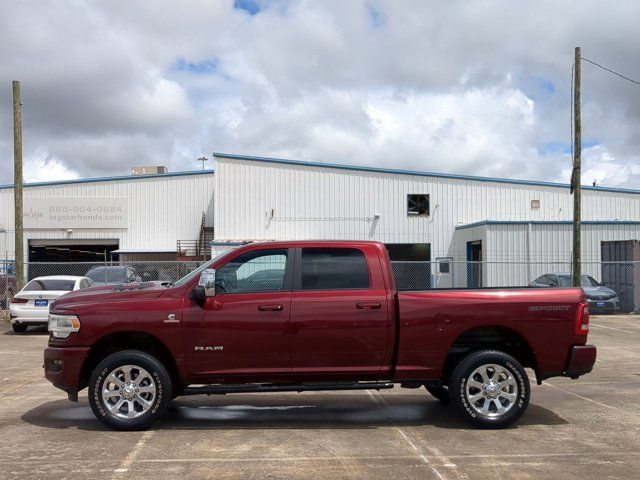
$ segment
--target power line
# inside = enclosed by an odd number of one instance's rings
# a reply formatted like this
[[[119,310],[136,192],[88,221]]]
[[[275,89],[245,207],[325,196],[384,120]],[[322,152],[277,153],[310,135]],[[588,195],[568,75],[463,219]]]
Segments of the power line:
[[[584,57],[581,57],[581,59],[590,63],[608,72],[618,76],[624,79],[637,85],[640,85],[640,81],[635,80],[628,77],[613,70],[603,66],[596,62],[588,59]]]
[[[619,77],[632,83],[640,86],[640,81],[635,80],[611,69],[604,66],[594,61],[580,55],[580,59],[585,61],[595,66]],[[571,110],[571,149],[572,164],[575,160],[574,155],[574,149],[573,132],[574,124],[573,107]],[[574,94],[573,90],[574,84],[574,73],[576,65],[575,66],[575,60],[571,68],[571,99],[572,103]],[[574,169],[575,171],[575,164]]]

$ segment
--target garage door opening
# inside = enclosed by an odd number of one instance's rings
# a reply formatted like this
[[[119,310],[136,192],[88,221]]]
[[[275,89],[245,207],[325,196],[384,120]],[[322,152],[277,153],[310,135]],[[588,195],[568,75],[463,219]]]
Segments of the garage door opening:
[[[119,240],[29,240],[29,262],[102,262],[111,260],[111,252],[119,248]]]
[[[386,244],[393,270],[395,283],[398,290],[425,290],[433,287],[432,271],[430,261],[431,257],[430,244],[426,243],[424,244]]]
[[[117,249],[119,244],[119,240],[47,240],[29,240],[27,271],[27,276],[29,280],[40,276],[61,275],[84,276],[93,265],[104,265],[105,261],[111,261],[111,252]]]

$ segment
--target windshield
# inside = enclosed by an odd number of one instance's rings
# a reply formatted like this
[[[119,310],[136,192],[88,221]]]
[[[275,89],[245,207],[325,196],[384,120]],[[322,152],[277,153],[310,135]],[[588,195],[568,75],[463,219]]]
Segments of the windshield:
[[[72,291],[76,282],[72,280],[46,279],[36,279],[31,281],[24,287],[24,291]]]
[[[85,275],[95,282],[105,283],[103,282],[112,283],[124,283],[126,280],[126,273],[125,269],[111,269],[102,267],[104,268],[92,269]]]
[[[229,253],[229,250],[218,255],[211,260],[205,263],[194,270],[180,279],[173,283],[174,286],[181,286],[187,283],[198,275],[204,270],[211,267],[215,262],[225,254]]]
[[[559,286],[564,287],[569,287],[573,286],[572,276],[567,275],[558,275],[559,282]],[[592,277],[587,275],[581,275],[581,286],[599,286],[598,282]]]

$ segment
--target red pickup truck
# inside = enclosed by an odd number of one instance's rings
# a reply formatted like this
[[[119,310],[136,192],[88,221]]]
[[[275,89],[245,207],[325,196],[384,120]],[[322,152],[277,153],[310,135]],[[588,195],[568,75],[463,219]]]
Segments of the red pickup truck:
[[[131,430],[148,428],[157,421],[173,398],[181,395],[324,390],[385,389],[397,385],[408,388],[424,387],[441,401],[453,403],[463,416],[479,427],[505,427],[522,416],[530,399],[530,383],[525,368],[532,369],[538,382],[553,376],[578,377],[591,371],[596,359],[596,346],[586,345],[589,315],[582,289],[499,289],[396,291],[388,254],[384,244],[361,241],[294,241],[251,244],[224,254],[171,285],[153,282],[96,287],[66,294],[51,305],[49,321],[50,340],[43,357],[46,378],[76,401],[80,390],[88,386],[88,400],[97,418],[113,429]]]

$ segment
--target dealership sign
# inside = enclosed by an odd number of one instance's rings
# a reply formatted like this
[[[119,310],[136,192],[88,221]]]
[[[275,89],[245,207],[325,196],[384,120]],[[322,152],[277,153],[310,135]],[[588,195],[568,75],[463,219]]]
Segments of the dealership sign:
[[[123,197],[24,197],[23,216],[23,225],[25,229],[71,229],[75,228],[98,229],[118,229],[127,228],[127,198]]]

